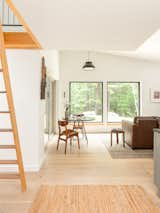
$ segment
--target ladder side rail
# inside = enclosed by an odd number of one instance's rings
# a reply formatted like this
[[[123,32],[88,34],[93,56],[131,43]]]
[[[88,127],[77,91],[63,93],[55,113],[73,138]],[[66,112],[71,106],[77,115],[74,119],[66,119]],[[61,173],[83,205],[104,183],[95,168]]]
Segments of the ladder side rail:
[[[3,71],[5,87],[7,92],[6,94],[7,96],[8,103],[10,114],[11,121],[13,132],[14,142],[16,146],[16,152],[18,164],[19,171],[21,183],[22,191],[26,191],[27,186],[26,185],[26,181],[25,177],[23,164],[21,151],[20,147],[18,131],[16,119],[14,106],[13,101],[12,91],[11,86],[9,74],[8,67],[6,52],[5,47],[4,36],[1,21],[0,19],[0,50],[1,62]]]

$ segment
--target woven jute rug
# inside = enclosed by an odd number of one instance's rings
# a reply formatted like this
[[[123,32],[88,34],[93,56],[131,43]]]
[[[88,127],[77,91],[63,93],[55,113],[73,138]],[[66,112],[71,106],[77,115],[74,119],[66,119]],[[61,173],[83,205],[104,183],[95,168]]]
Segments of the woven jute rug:
[[[149,149],[134,149],[136,150],[131,149],[126,143],[126,145],[124,148],[122,144],[117,144],[119,145],[114,145],[111,147],[110,145],[106,146],[107,149],[110,155],[113,159],[121,159],[138,158],[153,158],[153,150]]]
[[[160,209],[154,205],[145,191],[139,186],[118,185],[113,186],[107,185],[80,185],[56,186],[42,185],[40,189],[37,194],[35,201],[33,203],[29,212],[32,213],[159,213]]]

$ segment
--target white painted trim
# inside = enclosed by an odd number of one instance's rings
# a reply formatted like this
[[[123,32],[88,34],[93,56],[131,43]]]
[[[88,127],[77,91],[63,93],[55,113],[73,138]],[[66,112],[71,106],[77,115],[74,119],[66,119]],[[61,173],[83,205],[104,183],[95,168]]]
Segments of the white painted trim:
[[[39,171],[43,164],[46,156],[44,155],[40,162],[40,164],[28,165],[30,164],[26,165],[28,164],[25,165],[24,163],[24,168],[25,172],[39,172]],[[16,165],[0,165],[0,172],[18,172],[18,166]]]
[[[40,162],[39,169],[40,170],[45,160],[46,154],[44,154],[43,157]]]
[[[25,172],[38,172],[40,169],[40,165],[24,165],[24,168]]]

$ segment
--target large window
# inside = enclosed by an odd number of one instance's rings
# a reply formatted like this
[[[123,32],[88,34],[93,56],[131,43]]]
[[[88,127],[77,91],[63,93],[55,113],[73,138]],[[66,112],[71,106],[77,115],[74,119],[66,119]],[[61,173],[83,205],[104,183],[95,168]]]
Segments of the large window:
[[[103,106],[103,83],[101,82],[70,82],[70,114],[71,118],[74,114],[79,114],[83,113],[89,122],[102,122]]]
[[[138,82],[108,82],[107,86],[108,94],[108,122],[119,122],[123,120],[121,119],[126,119],[130,120],[134,118],[132,117],[139,115],[140,113],[140,83]]]

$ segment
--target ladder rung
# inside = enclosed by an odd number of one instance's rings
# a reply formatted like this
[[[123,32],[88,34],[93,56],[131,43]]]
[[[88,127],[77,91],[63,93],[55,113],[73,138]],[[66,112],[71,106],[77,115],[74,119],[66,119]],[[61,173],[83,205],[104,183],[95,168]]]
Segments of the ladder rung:
[[[5,114],[10,113],[10,111],[0,111],[0,114]]]
[[[18,163],[17,160],[0,160],[0,164],[17,164]]]
[[[20,177],[19,174],[15,173],[0,173],[0,179],[18,179]]]
[[[0,91],[0,94],[4,94],[8,92],[6,91]]]
[[[0,132],[12,132],[12,129],[0,129]]]
[[[16,149],[16,146],[14,145],[0,145],[0,149]]]

